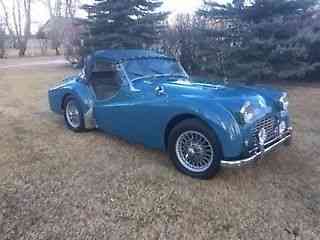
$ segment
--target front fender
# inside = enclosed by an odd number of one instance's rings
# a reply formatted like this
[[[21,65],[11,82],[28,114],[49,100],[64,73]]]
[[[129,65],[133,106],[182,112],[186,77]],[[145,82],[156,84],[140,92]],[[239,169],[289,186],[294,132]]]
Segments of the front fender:
[[[234,117],[231,112],[230,112],[221,105],[216,103],[210,106],[200,110],[197,114],[213,129],[216,134],[221,145],[223,154],[225,159],[237,157],[241,154],[243,147],[243,140],[241,132],[239,125]]]
[[[225,159],[237,157],[241,155],[243,148],[243,139],[239,125],[234,117],[231,112],[224,108],[221,104],[213,102],[208,103],[208,98],[203,101],[194,101],[186,102],[184,100],[183,106],[188,106],[188,108],[182,107],[178,113],[177,111],[174,117],[179,115],[186,114],[198,117],[200,119],[206,123],[215,133],[221,145],[223,154]]]

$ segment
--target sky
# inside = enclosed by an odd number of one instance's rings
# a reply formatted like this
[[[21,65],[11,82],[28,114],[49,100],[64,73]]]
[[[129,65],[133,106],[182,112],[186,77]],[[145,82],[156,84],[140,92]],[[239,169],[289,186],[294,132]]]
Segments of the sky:
[[[163,6],[164,9],[173,12],[174,14],[179,13],[191,13],[201,6],[202,2],[202,0],[165,0]]]
[[[174,18],[174,14],[175,15],[179,13],[193,13],[196,9],[200,7],[203,1],[201,0],[163,0],[164,4],[163,3],[162,9],[165,11],[169,11],[171,12],[170,19]],[[48,14],[46,10],[42,4],[37,2],[32,13],[32,20],[33,24],[32,28],[32,32],[35,32],[39,25],[43,24],[48,18]],[[85,0],[81,1],[84,3],[88,2],[88,3],[93,1],[91,0]]]
[[[170,11],[171,15],[169,16],[169,20],[174,18],[175,15],[179,13],[193,13],[202,5],[203,1],[204,0],[163,0],[164,4],[163,3],[162,9],[165,11]],[[39,3],[39,1],[35,1],[34,6],[32,13],[32,31],[33,33],[37,31],[38,27],[40,26],[48,20],[48,12],[46,8],[45,8],[43,4]],[[80,2],[85,3],[89,3],[93,1],[94,0],[83,0]],[[222,2],[226,0],[218,0],[218,2]],[[8,3],[13,0],[6,0]],[[82,15],[84,14],[83,12]]]

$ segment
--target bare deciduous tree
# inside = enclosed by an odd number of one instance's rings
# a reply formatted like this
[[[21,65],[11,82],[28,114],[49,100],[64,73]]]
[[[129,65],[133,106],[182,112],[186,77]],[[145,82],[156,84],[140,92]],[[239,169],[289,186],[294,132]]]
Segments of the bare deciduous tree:
[[[0,15],[0,58],[4,58],[5,56],[5,46],[6,34],[4,24],[2,19]]]
[[[63,0],[38,0],[43,4],[45,5],[48,11],[50,18],[54,17],[55,16],[62,16],[63,2]]]
[[[27,44],[31,34],[31,0],[13,0],[12,3],[10,15],[9,10],[10,6],[3,1],[5,0],[0,0],[0,5],[4,14],[5,23],[8,30],[11,35],[15,37],[17,42],[17,46],[19,50],[19,56],[24,56],[27,49]],[[10,21],[10,16],[11,18],[12,21]]]
[[[56,50],[56,55],[60,55],[60,48],[63,42],[66,25],[73,19],[77,9],[80,3],[80,0],[41,0],[43,4],[47,7],[50,18],[50,22],[49,31],[46,33],[48,38],[51,40],[52,48]]]
[[[80,0],[65,0],[65,16],[70,18],[74,18],[76,11],[80,4]]]
[[[48,11],[50,18],[55,17],[61,17],[70,18],[74,18],[75,15],[77,10],[81,4],[81,0],[38,0],[44,4]]]
[[[198,46],[199,36],[199,28],[206,24],[206,23],[196,16],[188,14],[178,14],[175,19],[174,24],[168,26],[167,30],[164,34],[163,38],[165,51],[171,54],[180,59],[182,64],[188,71],[192,72],[196,68],[195,64],[197,64],[196,57],[197,59],[199,44]]]
[[[47,54],[48,46],[48,39],[44,32],[43,31],[39,31],[36,36],[39,41],[40,45],[41,53],[42,55],[46,55]]]

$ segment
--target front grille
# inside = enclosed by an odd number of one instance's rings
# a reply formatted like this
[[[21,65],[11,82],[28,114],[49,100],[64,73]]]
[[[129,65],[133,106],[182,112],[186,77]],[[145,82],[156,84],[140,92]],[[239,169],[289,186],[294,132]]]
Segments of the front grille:
[[[274,139],[278,137],[278,131],[276,127],[276,119],[273,117],[266,117],[260,120],[259,120],[255,123],[255,127],[253,127],[252,132],[252,136],[254,144],[257,144],[258,142],[258,132],[263,128],[265,128],[267,135],[266,143],[267,142],[271,141]]]

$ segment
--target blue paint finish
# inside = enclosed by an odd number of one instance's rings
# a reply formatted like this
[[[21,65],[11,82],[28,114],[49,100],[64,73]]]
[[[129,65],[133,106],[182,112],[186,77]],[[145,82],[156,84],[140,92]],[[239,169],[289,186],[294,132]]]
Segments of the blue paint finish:
[[[170,121],[182,115],[190,115],[202,120],[214,131],[222,147],[222,151],[225,159],[237,159],[249,150],[252,146],[250,140],[251,132],[255,122],[265,116],[272,115],[278,120],[284,120],[290,126],[290,118],[287,112],[281,114],[279,100],[284,92],[264,87],[235,85],[231,84],[212,84],[192,83],[178,76],[150,77],[133,81],[128,80],[123,68],[118,68],[123,83],[118,93],[110,99],[96,100],[94,92],[89,82],[79,76],[71,77],[55,87],[49,90],[49,101],[51,109],[55,112],[60,113],[63,99],[67,94],[71,94],[79,100],[84,114],[93,105],[93,115],[99,128],[108,133],[114,134],[134,143],[141,143],[149,147],[165,150],[165,133]],[[115,51],[98,51],[94,57],[104,58],[108,61],[115,63],[132,60],[134,54],[145,59],[157,57],[165,58],[163,55],[151,54],[150,51],[138,53],[134,51],[127,53],[123,51],[119,52]],[[240,109],[246,101],[250,101],[256,112],[255,118],[248,124],[241,123],[239,116]],[[164,94],[156,94],[155,90],[160,85],[164,90]],[[249,146],[244,145],[246,139],[250,142]]]
[[[79,102],[82,109],[83,113],[86,113],[95,100],[95,96],[93,91],[90,85],[89,85],[82,79],[78,76],[73,76],[67,78],[61,83],[52,88],[48,92],[49,100],[49,104],[52,111],[60,114],[63,113],[63,103],[64,99],[67,95],[71,95],[77,98]]]

